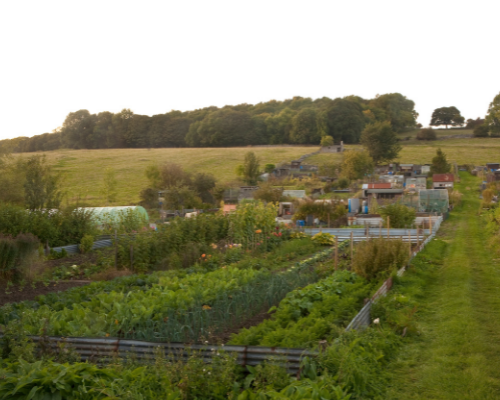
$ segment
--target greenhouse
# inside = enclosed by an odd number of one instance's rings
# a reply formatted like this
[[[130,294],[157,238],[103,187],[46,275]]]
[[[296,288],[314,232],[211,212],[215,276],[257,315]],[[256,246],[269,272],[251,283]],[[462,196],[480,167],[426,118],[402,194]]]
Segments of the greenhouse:
[[[419,207],[417,211],[424,212],[429,212],[444,213],[448,212],[449,206],[449,199],[448,190],[442,189],[429,189],[425,190],[419,190]]]
[[[91,207],[79,208],[82,210],[92,212],[92,219],[100,226],[109,226],[122,224],[127,220],[132,220],[141,221],[144,226],[149,222],[149,217],[145,208],[141,206],[119,206],[117,207]]]

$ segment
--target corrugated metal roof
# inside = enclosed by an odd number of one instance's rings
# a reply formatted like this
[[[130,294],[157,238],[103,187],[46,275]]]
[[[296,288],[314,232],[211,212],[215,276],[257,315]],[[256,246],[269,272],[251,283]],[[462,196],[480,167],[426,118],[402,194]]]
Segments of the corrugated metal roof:
[[[446,173],[448,174],[434,174],[433,177],[433,182],[454,182],[454,175],[450,173]]]

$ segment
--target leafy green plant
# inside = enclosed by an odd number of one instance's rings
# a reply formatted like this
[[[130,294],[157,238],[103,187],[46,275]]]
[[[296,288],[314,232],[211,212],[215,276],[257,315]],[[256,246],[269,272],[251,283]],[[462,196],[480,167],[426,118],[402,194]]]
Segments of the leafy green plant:
[[[402,204],[398,203],[388,205],[379,208],[379,212],[383,218],[385,224],[387,221],[388,216],[391,229],[392,228],[409,228],[415,223],[416,212],[414,208],[410,208]]]
[[[312,237],[311,240],[321,245],[326,246],[330,246],[334,244],[335,242],[335,236],[331,235],[330,233],[324,232],[319,232]]]
[[[385,278],[389,276],[391,272],[395,271],[408,263],[409,256],[408,249],[408,244],[400,240],[389,240],[376,238],[358,244],[352,261],[352,268],[357,274],[369,280]]]
[[[87,253],[92,250],[92,248],[94,244],[94,237],[91,235],[86,234],[81,240],[80,243],[79,248],[81,253]]]

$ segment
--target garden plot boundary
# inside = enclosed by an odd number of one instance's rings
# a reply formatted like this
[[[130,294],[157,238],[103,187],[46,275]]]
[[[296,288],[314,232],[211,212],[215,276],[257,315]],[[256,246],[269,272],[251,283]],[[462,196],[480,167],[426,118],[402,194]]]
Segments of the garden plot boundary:
[[[379,298],[385,296],[390,290],[392,286],[392,278],[387,279],[378,290],[353,319],[347,327],[345,331],[356,330],[362,330],[371,324],[371,307]],[[408,265],[409,265],[411,261],[419,252],[423,250],[428,243],[434,238],[443,221],[443,217],[441,217],[435,221],[431,234],[424,240],[419,248],[414,252],[412,252]],[[407,267],[403,266],[396,274],[401,277],[404,273]]]

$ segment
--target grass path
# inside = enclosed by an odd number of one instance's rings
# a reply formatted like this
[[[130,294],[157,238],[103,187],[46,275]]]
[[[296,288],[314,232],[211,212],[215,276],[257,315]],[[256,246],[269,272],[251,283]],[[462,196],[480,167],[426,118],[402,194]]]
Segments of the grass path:
[[[500,399],[500,267],[488,247],[488,239],[483,218],[477,216],[479,202],[476,189],[478,180],[466,174],[458,187],[464,194],[463,203],[442,226],[439,237],[448,243],[444,254],[435,256],[436,263],[442,265],[435,269],[421,303],[417,318],[421,335],[415,339],[410,340],[390,369],[392,377],[385,399]],[[433,260],[432,247],[428,256]]]

